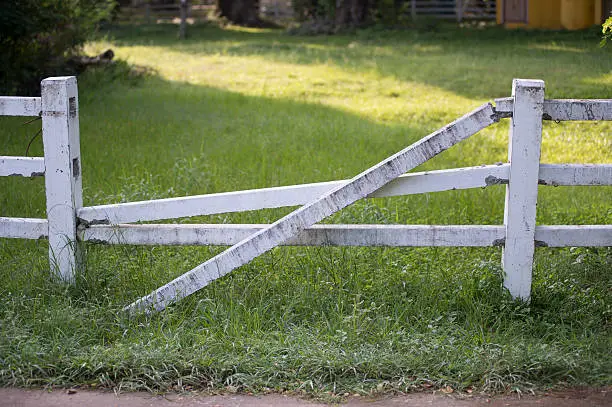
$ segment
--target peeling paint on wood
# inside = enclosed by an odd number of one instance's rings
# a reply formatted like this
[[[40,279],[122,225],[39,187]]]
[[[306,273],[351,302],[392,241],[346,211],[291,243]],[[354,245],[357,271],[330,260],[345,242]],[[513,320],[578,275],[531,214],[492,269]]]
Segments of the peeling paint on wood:
[[[490,175],[485,178],[485,184],[488,186],[497,185],[508,184],[508,179],[506,178],[499,178],[492,175]]]
[[[41,97],[0,97],[0,116],[41,116]]]
[[[296,236],[300,232],[339,210],[370,194],[397,177],[491,124],[495,122],[495,115],[491,104],[486,104],[401,151],[355,177],[349,182],[326,193],[319,198],[284,217],[263,230],[252,235],[218,255],[126,307],[126,311],[132,313],[140,311],[161,310],[171,303],[195,292],[238,267],[247,263],[258,256]]]
[[[544,113],[550,116],[550,120],[564,121],[575,120],[582,121],[605,120],[612,120],[612,99],[590,100],[569,99],[567,100],[546,100],[544,103]]]
[[[44,158],[40,157],[24,157],[0,156],[0,176],[13,176],[32,177],[44,175],[45,168],[44,163]]]
[[[474,225],[439,226],[435,225],[360,225],[315,225],[302,231],[298,236],[286,241],[281,245],[290,246],[381,246],[404,247],[441,246],[467,246],[472,247],[493,246],[498,240],[503,240],[504,226]],[[81,231],[81,239],[90,242],[112,244],[150,245],[181,245],[192,246],[215,245],[233,245],[270,226],[253,224],[153,224],[149,225],[129,225],[95,226]]]
[[[563,121],[587,121],[612,120],[612,99],[590,99],[586,100],[578,99],[552,99],[550,100],[544,100],[542,119],[546,120]],[[495,99],[495,110],[503,117],[511,117],[513,108],[513,98],[505,98]]]

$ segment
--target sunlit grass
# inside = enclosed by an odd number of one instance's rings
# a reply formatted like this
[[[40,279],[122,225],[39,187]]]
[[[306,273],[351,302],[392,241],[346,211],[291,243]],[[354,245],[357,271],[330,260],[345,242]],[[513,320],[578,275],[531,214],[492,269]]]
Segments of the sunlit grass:
[[[513,302],[502,288],[499,248],[277,248],[158,316],[129,321],[118,310],[224,249],[85,245],[87,264],[75,287],[61,287],[48,278],[47,243],[1,240],[0,245],[0,300],[0,385],[57,385],[92,384],[132,389],[231,388],[257,391],[266,388],[322,393],[412,391],[430,385],[498,392],[570,384],[602,385],[612,382],[610,343],[612,257],[609,249],[538,249],[531,304]],[[292,37],[278,31],[192,26],[188,41],[178,42],[174,26],[115,27],[107,36],[86,46],[91,54],[111,47],[119,59],[153,70],[147,77],[129,79],[123,63],[111,69],[91,71],[79,78],[80,121],[85,205],[130,201],[349,178],[494,97],[510,96],[512,77],[545,79],[548,98],[609,98],[612,94],[612,53],[599,47],[597,37],[586,33],[505,32],[497,29],[463,30],[443,26],[433,33],[370,30],[334,37]],[[499,187],[370,200],[357,203],[324,221],[335,223],[422,224],[502,224],[505,188]],[[612,159],[612,123],[545,123],[543,134],[542,163],[610,163]],[[539,187],[538,224],[612,224],[612,190],[608,187]],[[423,170],[506,162],[508,122],[502,121],[426,163]],[[0,216],[44,217],[44,179],[0,179]],[[0,119],[0,155],[22,155],[41,122],[25,124],[23,119]],[[285,208],[178,220],[182,222],[271,223],[294,208]],[[42,155],[42,143],[35,138],[29,155]]]

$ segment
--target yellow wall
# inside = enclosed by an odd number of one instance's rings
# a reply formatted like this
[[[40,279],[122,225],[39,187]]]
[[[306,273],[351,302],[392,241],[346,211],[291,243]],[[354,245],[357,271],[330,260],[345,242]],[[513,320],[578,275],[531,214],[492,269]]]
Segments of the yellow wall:
[[[505,23],[506,28],[517,28],[522,27],[552,29],[565,29],[572,30],[586,28],[594,24],[600,24],[602,19],[601,11],[602,7],[602,0],[528,0],[528,24],[514,23]],[[498,0],[496,8],[497,14],[497,23],[502,25],[503,5],[503,0]]]
[[[595,0],[561,0],[561,24],[565,29],[572,30],[586,28],[596,23],[595,20]]]
[[[528,22],[527,26],[533,28],[556,29],[562,28],[561,17],[561,0],[532,0],[528,2]]]
[[[595,0],[595,4],[594,19],[595,24],[601,24],[604,22],[603,15],[603,0]]]

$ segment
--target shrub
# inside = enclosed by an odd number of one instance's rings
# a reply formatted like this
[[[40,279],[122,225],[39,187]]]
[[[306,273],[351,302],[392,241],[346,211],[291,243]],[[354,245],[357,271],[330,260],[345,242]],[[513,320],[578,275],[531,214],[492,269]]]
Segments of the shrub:
[[[0,17],[0,71],[0,94],[5,95],[20,94],[25,95],[39,93],[39,81],[46,76],[72,74],[75,70],[69,66],[69,57],[78,51],[80,46],[94,33],[100,23],[110,18],[115,4],[114,0],[4,0]]]
[[[604,23],[602,27],[602,36],[601,45],[602,47],[606,45],[608,40],[612,40],[612,17],[609,17]]]

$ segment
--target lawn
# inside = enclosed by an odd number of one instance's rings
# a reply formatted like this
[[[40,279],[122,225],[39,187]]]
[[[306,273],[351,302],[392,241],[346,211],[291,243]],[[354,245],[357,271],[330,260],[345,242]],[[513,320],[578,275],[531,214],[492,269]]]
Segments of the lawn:
[[[537,249],[531,303],[512,301],[502,287],[499,248],[277,248],[158,315],[127,320],[120,309],[224,249],[85,245],[87,264],[74,287],[64,287],[49,278],[46,241],[0,241],[0,386],[62,386],[81,385],[162,391],[173,389],[227,389],[231,391],[299,391],[317,395],[419,390],[447,386],[463,391],[526,391],[554,386],[612,384],[612,249]],[[440,26],[429,32],[366,30],[347,35],[313,37],[291,36],[281,31],[191,26],[187,41],[176,40],[177,27],[169,25],[117,26],[86,46],[91,54],[111,47],[119,58],[146,75],[129,74],[125,63],[79,76],[81,146],[85,205],[120,202],[349,178],[485,102],[510,95],[512,77],[545,79],[547,98],[612,98],[612,47],[600,48],[596,32],[508,32],[497,28],[473,29]],[[504,186],[360,201],[325,221],[335,223],[440,224],[502,224]],[[542,163],[612,163],[612,122],[544,122]],[[540,187],[537,224],[610,224],[612,220],[612,187]],[[439,169],[507,161],[507,121],[500,122],[436,157],[418,169]],[[0,178],[0,216],[45,217],[43,179]],[[0,155],[22,155],[41,123],[3,117],[0,121]],[[184,219],[179,222],[236,223],[270,223],[294,209],[285,208]],[[42,156],[42,142],[35,137],[29,154]]]

